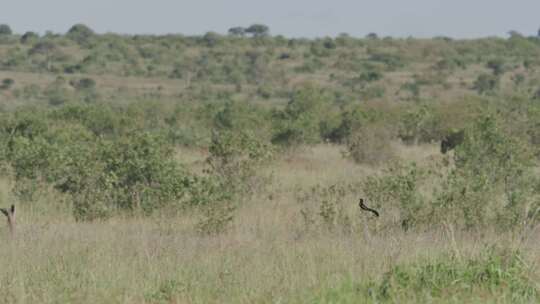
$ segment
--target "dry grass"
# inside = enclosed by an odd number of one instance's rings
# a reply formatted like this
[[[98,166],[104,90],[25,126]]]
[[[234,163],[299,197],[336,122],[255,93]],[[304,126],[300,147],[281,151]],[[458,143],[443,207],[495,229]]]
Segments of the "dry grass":
[[[361,228],[350,233],[328,232],[322,229],[306,232],[299,211],[300,205],[294,197],[294,189],[305,189],[317,183],[327,185],[341,181],[360,178],[376,169],[358,166],[340,156],[340,147],[322,145],[310,149],[306,149],[283,159],[274,167],[276,179],[273,191],[279,194],[272,199],[257,197],[240,209],[230,230],[218,236],[200,236],[194,228],[199,216],[195,213],[181,216],[155,215],[149,218],[115,218],[104,222],[78,223],[71,218],[67,209],[56,208],[44,215],[42,208],[20,204],[17,237],[9,240],[6,230],[1,231],[3,243],[0,247],[0,285],[4,291],[0,294],[0,303],[309,303],[322,291],[337,287],[346,279],[361,282],[380,278],[383,273],[395,265],[450,252],[462,257],[479,254],[487,244],[500,244],[525,250],[529,259],[540,263],[538,237],[533,236],[523,243],[517,242],[511,235],[503,236],[488,232],[472,235],[453,233],[448,230],[406,234],[400,231],[392,231],[364,234]],[[399,147],[404,158],[423,161],[437,150],[431,146],[422,148]],[[9,182],[5,181],[0,184],[3,205],[12,200],[8,194]],[[39,204],[62,205],[54,202],[54,194],[43,195]],[[366,220],[365,216],[353,207],[350,212],[360,223]],[[196,163],[201,154],[195,150],[190,157],[191,163]]]

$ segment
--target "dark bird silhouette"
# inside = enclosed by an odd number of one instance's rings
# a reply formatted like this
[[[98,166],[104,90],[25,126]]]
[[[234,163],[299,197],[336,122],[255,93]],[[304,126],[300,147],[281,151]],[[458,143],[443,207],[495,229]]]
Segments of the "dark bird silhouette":
[[[13,205],[11,205],[11,208],[9,210],[4,208],[0,208],[0,211],[6,216],[7,216],[14,213],[15,211],[15,206]]]
[[[0,212],[1,212],[6,216],[10,232],[13,237],[15,233],[15,207],[16,206],[12,205],[11,206],[9,209],[5,208],[0,208]]]
[[[359,207],[363,210],[371,212],[377,217],[379,217],[379,212],[375,210],[368,207],[364,204],[364,200],[361,198],[360,197],[359,203]]]

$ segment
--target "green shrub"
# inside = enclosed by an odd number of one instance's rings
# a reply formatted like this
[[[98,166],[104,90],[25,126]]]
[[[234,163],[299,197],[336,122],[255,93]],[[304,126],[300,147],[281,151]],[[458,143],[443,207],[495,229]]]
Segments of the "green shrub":
[[[28,31],[22,35],[19,42],[23,44],[32,43],[38,40],[39,39],[39,35],[37,33],[30,31]]]
[[[74,24],[69,30],[66,34],[66,37],[76,42],[81,45],[88,45],[94,37],[95,35],[94,31],[87,26],[83,24]]]
[[[399,136],[406,144],[414,144],[430,142],[440,138],[440,133],[437,125],[437,121],[432,109],[425,105],[420,106],[416,106],[409,110],[402,116],[399,131]]]
[[[504,229],[520,227],[525,222],[538,219],[530,216],[537,216],[532,210],[536,210],[536,203],[533,198],[533,184],[535,180],[530,169],[534,156],[527,144],[519,138],[507,134],[501,127],[500,122],[495,116],[485,116],[477,120],[471,127],[466,129],[463,143],[457,147],[454,155],[455,167],[444,182],[435,202],[435,212],[438,218],[443,218],[469,228],[478,228],[490,223],[496,223],[499,228]]]
[[[148,213],[165,206],[176,208],[183,208],[185,194],[190,185],[189,177],[182,167],[173,159],[173,149],[162,137],[145,132],[135,132],[110,140],[99,136],[86,127],[81,123],[65,121],[61,124],[51,124],[55,120],[45,119],[45,113],[22,111],[15,116],[3,121],[2,132],[8,135],[7,140],[3,142],[3,158],[13,169],[15,177],[21,186],[19,192],[29,198],[39,184],[48,185],[72,197],[74,215],[79,220],[89,220],[109,216],[116,211],[140,211]],[[55,119],[64,118],[74,119],[78,114],[68,111],[53,111],[51,117]],[[38,184],[28,184],[23,181],[36,180]],[[75,110],[75,106],[64,109]]]
[[[9,36],[13,34],[12,30],[10,26],[6,24],[0,24],[0,36]]]
[[[365,195],[370,204],[377,209],[384,206],[387,215],[397,210],[398,215],[397,220],[402,229],[407,230],[414,228],[421,224],[424,224],[430,221],[429,214],[430,208],[426,199],[420,190],[424,180],[428,177],[427,172],[414,164],[404,165],[397,163],[393,163],[384,171],[382,175],[372,175],[367,177],[362,183],[362,188]]]
[[[329,102],[329,97],[325,91],[311,86],[308,86],[295,92],[289,101],[284,110],[275,111],[273,116],[275,132],[272,141],[274,143],[286,146],[302,144],[311,144],[320,142],[325,133],[329,133],[330,129],[326,128],[327,132],[320,128],[330,123],[324,118],[331,118],[328,114],[332,113],[331,105]]]
[[[96,81],[91,78],[81,78],[83,79],[76,80],[72,80],[70,81],[70,85],[74,87],[75,89],[80,90],[88,90],[95,89],[96,87]]]
[[[492,70],[492,71],[495,76],[498,76],[503,75],[506,69],[505,65],[505,61],[499,58],[490,60],[486,63],[486,67]]]
[[[445,255],[432,259],[425,259],[414,263],[394,266],[383,275],[382,279],[372,279],[357,283],[347,280],[339,287],[323,292],[314,303],[418,303],[433,302],[466,303],[473,302],[533,303],[540,300],[538,289],[535,283],[531,278],[531,269],[521,253],[517,251],[502,250],[491,247],[479,256],[463,260],[452,256]]]
[[[478,76],[473,85],[473,89],[477,91],[480,95],[484,95],[493,93],[499,86],[500,81],[499,77],[495,75],[486,74],[482,74]]]
[[[162,137],[143,132],[137,132],[110,143],[103,144],[101,158],[105,165],[105,172],[114,179],[113,185],[116,190],[116,203],[121,209],[134,210],[142,210],[146,212],[150,212],[169,203],[179,203],[186,189],[187,183],[186,175],[181,166],[172,159],[173,148],[165,142]]]
[[[212,136],[212,141],[209,149],[210,155],[207,160],[210,167],[208,173],[217,177],[221,180],[224,187],[233,193],[246,194],[251,194],[263,188],[268,183],[267,178],[261,171],[273,157],[273,147],[269,144],[258,138],[249,132],[239,132],[223,131],[221,132],[214,132]]]
[[[2,85],[1,83],[0,89],[8,90],[9,89],[15,84],[15,81],[11,78],[6,78],[2,80]]]

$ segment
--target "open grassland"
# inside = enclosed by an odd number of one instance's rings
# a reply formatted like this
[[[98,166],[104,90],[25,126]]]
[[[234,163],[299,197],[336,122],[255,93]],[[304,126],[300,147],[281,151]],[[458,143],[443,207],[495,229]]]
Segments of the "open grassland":
[[[8,228],[0,225],[0,303],[539,303],[540,149],[540,39],[513,32],[508,39],[488,38],[474,40],[380,38],[374,35],[361,39],[344,35],[314,39],[292,39],[269,35],[267,27],[256,27],[263,32],[208,33],[201,37],[98,34],[80,23],[64,34],[15,34],[0,24],[0,207],[16,206],[16,235],[10,238]],[[359,198],[380,213],[380,218],[359,209]]]
[[[348,230],[329,230],[322,226],[307,227],[300,210],[316,202],[298,202],[297,193],[317,184],[326,186],[348,180],[362,180],[367,175],[381,169],[357,165],[343,159],[338,146],[323,145],[296,151],[278,160],[274,168],[273,198],[256,195],[239,209],[229,230],[217,235],[202,235],[195,229],[199,214],[191,213],[176,215],[161,213],[146,217],[120,217],[88,223],[75,221],[54,192],[45,192],[34,206],[49,206],[45,209],[19,203],[17,236],[10,240],[4,228],[0,250],[0,281],[3,291],[0,299],[1,303],[375,303],[386,302],[412,303],[427,302],[464,303],[494,302],[501,303],[529,303],[538,301],[538,270],[536,266],[540,261],[539,230],[530,230],[523,234],[499,233],[488,230],[472,232],[454,231],[451,225],[437,230],[404,232],[400,229],[378,229],[378,220],[356,208],[356,197],[348,197],[346,212],[351,218],[352,223]],[[435,147],[426,145],[420,148],[399,147],[404,158],[427,164],[431,157],[438,157]],[[190,154],[190,164],[196,165],[201,152],[182,150],[183,155]],[[4,205],[15,199],[6,195],[1,199]],[[8,193],[10,185],[4,180],[2,193]],[[381,218],[388,217],[383,208]]]

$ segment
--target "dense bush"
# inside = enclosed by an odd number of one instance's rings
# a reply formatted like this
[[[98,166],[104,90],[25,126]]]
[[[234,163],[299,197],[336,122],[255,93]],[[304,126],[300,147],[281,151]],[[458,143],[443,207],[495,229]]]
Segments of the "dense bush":
[[[10,26],[6,24],[0,24],[0,37],[2,37],[9,36],[13,34],[12,30]]]
[[[430,107],[423,105],[425,106],[415,107],[405,112],[401,119],[401,123],[399,132],[399,136],[404,142],[409,144],[414,143],[414,144],[430,142],[441,138],[437,118]]]
[[[369,176],[363,183],[362,188],[367,199],[376,208],[384,208],[386,214],[394,214],[394,218],[387,218],[391,225],[399,225],[403,230],[408,230],[422,224],[430,220],[428,216],[430,209],[427,199],[420,190],[424,182],[427,178],[427,172],[415,164],[405,165],[397,163],[392,163],[381,176],[375,175]]]
[[[51,118],[47,118],[48,112],[23,111],[10,119],[5,120],[3,127],[4,134],[8,135],[8,140],[3,142],[5,150],[5,160],[13,167],[16,178],[20,181],[32,180],[49,184],[60,191],[72,196],[73,200],[75,216],[80,219],[91,219],[109,215],[114,211],[128,210],[149,212],[167,205],[181,205],[185,192],[189,185],[189,178],[184,169],[174,160],[172,146],[161,136],[143,132],[128,133],[112,140],[99,136],[83,124],[72,119],[78,117],[71,112],[77,108],[66,107],[58,111],[51,112]],[[62,125],[55,124],[55,119],[66,119]]]
[[[452,222],[461,224],[468,228],[479,227],[491,223],[497,223],[498,228],[505,229],[518,227],[538,220],[536,212],[538,203],[533,199],[535,189],[534,185],[535,181],[530,170],[533,159],[533,154],[526,142],[507,134],[501,129],[499,120],[493,116],[487,116],[477,120],[472,127],[465,130],[464,142],[456,148],[455,159],[455,168],[450,172],[436,201],[435,208],[436,215]]]
[[[207,160],[210,167],[209,173],[220,178],[228,191],[235,193],[239,192],[245,194],[253,193],[265,186],[266,183],[265,174],[261,171],[272,157],[274,152],[272,146],[268,143],[256,137],[250,132],[237,132],[226,131],[222,132],[213,132],[212,141],[209,149],[210,155]]]
[[[391,141],[395,138],[393,131],[380,124],[372,124],[360,128],[350,135],[346,144],[347,146],[346,155],[354,160],[355,162],[375,166],[389,161],[396,157],[396,153],[393,149]]]
[[[73,40],[78,43],[82,45],[88,45],[91,41],[95,34],[94,31],[87,26],[83,24],[74,24],[69,30],[66,34],[66,37]]]
[[[275,132],[274,130],[273,142],[277,144],[284,145],[311,144],[316,143],[328,138],[332,132],[339,125],[339,113],[336,113],[332,108],[331,98],[328,93],[321,89],[312,86],[308,86],[295,92],[292,96],[284,110],[275,111],[273,116]]]
[[[0,85],[0,89],[10,89],[15,83],[15,81],[11,78],[6,78],[2,80],[2,84]]]

